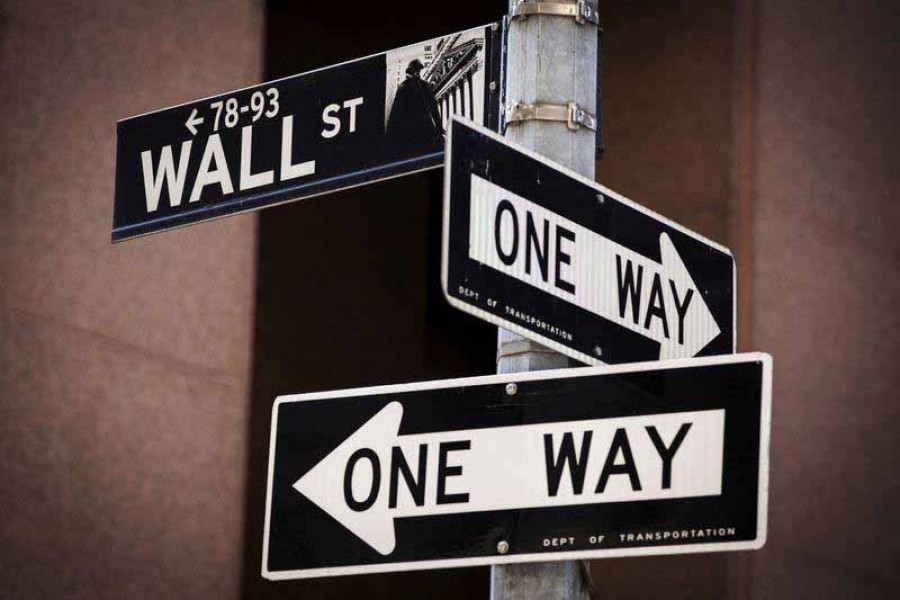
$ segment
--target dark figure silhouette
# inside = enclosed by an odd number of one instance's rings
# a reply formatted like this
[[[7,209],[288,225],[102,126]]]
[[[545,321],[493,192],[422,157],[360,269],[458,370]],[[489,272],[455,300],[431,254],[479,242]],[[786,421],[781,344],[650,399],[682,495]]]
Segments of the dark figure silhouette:
[[[420,75],[425,66],[417,59],[410,62],[406,70],[407,77],[398,88],[387,125],[386,135],[389,148],[404,155],[424,154],[442,149],[444,138],[442,122],[434,92],[430,84],[422,79]]]

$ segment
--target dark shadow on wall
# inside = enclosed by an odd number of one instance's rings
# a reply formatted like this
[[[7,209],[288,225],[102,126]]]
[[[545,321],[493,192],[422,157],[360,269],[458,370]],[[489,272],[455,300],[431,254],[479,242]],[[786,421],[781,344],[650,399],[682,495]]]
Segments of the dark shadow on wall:
[[[488,568],[345,577],[272,583],[260,576],[269,428],[273,400],[283,394],[494,373],[496,329],[450,308],[441,294],[439,281],[441,197],[441,169],[266,210],[259,214],[256,306],[241,595],[248,598],[437,598],[488,597]],[[363,56],[496,20],[504,13],[503,3],[468,2],[439,10],[410,2],[372,3],[300,3],[271,0],[267,5],[266,79],[277,78]]]
[[[439,290],[440,170],[262,211],[259,216],[257,297],[242,591],[249,598],[488,598],[488,568],[463,569],[271,583],[261,579],[260,570],[270,409],[276,395],[495,372],[495,329],[448,307]],[[604,5],[604,122],[607,152],[597,174],[602,183],[728,246],[732,145],[734,4],[708,0],[662,3],[645,1]],[[271,1],[267,8],[266,72],[271,79],[363,56],[496,20],[505,13],[506,1],[467,1],[437,6],[400,2],[345,5]],[[593,561],[592,568],[599,595],[604,598],[740,598],[746,589],[744,556],[719,554]]]

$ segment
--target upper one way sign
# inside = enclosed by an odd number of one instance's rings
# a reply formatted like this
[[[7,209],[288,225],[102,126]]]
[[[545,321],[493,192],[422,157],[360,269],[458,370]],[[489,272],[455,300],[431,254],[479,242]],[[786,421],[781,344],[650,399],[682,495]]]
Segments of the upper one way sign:
[[[117,129],[116,180],[112,240],[117,241],[226,215],[243,212],[439,166],[443,163],[444,132],[451,115],[460,115],[492,128],[498,127],[502,28],[497,24],[471,29],[349,62],[119,121]]]
[[[725,248],[629,200],[538,155],[513,144],[487,129],[456,119],[450,127],[445,175],[442,268],[442,286],[451,305],[589,364],[618,363],[733,353],[735,343],[735,272],[733,255]]]

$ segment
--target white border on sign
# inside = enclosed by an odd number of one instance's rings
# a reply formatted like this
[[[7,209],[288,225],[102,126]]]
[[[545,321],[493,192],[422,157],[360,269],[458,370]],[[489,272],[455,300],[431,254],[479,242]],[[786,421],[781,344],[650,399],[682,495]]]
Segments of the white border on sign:
[[[767,534],[768,492],[769,475],[772,375],[772,357],[764,353],[744,353],[732,355],[653,361],[612,366],[588,367],[517,373],[360,388],[284,396],[278,397],[273,406],[270,437],[262,564],[262,576],[269,580],[280,580],[404,571],[440,569],[515,563],[697,553],[749,550],[758,550],[765,545]],[[635,548],[542,553],[390,563],[358,566],[348,566],[271,572],[267,569],[268,557],[277,418],[281,404],[319,400],[348,398],[437,389],[541,380],[547,380],[730,364],[755,363],[762,363],[759,474],[757,508],[757,531],[755,540],[746,541]]]
[[[646,215],[680,232],[728,255],[732,261],[732,339],[731,352],[736,352],[737,330],[737,300],[736,296],[737,286],[735,259],[730,249],[691,230],[563,166],[513,142],[496,133],[465,119],[454,116],[448,128],[446,140],[443,200],[443,214],[441,252],[441,285],[444,296],[453,307],[526,338],[540,343],[558,352],[590,365],[602,365],[609,364],[593,356],[582,353],[553,339],[526,328],[514,322],[506,320],[492,313],[459,300],[449,294],[448,290],[450,205],[453,125],[457,122],[525,155]]]

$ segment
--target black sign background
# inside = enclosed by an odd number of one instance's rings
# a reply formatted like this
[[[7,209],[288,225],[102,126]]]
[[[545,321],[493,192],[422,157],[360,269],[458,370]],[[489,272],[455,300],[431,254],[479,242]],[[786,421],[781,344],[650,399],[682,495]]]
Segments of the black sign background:
[[[274,463],[268,479],[271,505],[267,564],[263,564],[263,575],[270,578],[302,577],[290,571],[339,567],[380,566],[384,571],[409,569],[415,561],[480,558],[483,565],[524,554],[545,553],[533,560],[553,560],[546,553],[560,550],[541,545],[547,535],[575,536],[576,543],[563,551],[599,551],[587,543],[589,535],[608,535],[603,550],[619,556],[629,549],[654,547],[663,554],[666,546],[740,541],[762,545],[757,536],[760,515],[759,496],[761,434],[770,421],[770,409],[764,401],[764,368],[769,357],[756,353],[720,358],[671,361],[642,365],[642,371],[600,374],[599,368],[555,372],[563,378],[528,380],[521,374],[491,377],[492,383],[474,383],[470,380],[449,380],[437,390],[399,391],[405,386],[394,386],[374,395],[318,400],[279,402],[273,412]],[[291,486],[371,417],[391,401],[400,401],[404,408],[399,435],[717,409],[726,409],[722,492],[720,496],[414,517],[396,519],[396,549],[383,557]],[[715,539],[620,543],[618,533],[735,527],[737,535]],[[500,558],[495,550],[499,540],[509,541],[510,553]],[[507,381],[519,381],[515,397],[504,393]]]
[[[527,312],[573,335],[573,340],[563,340],[524,321],[512,321],[517,325],[590,357],[594,357],[596,346],[602,347],[602,358],[594,363],[616,364],[660,359],[660,343],[469,258],[469,232],[471,175],[475,174],[570,220],[654,261],[661,261],[660,234],[668,234],[721,331],[697,356],[722,355],[734,352],[734,260],[732,256],[606,194],[598,201],[598,190],[541,161],[524,154],[460,121],[452,123],[451,152],[447,174],[449,189],[445,194],[445,219],[449,218],[449,232],[445,237],[444,291],[451,298],[507,321],[513,319],[505,311],[505,305]],[[461,287],[480,293],[477,299],[460,293]],[[487,302],[487,297],[499,301],[493,308]]]
[[[321,194],[442,165],[444,148],[424,155],[388,145],[385,139],[386,52],[377,55],[120,121],[117,125],[116,177],[112,240],[117,241],[218,217]],[[240,107],[249,107],[253,93],[274,87],[278,89],[280,110],[274,118],[263,118],[251,123],[252,111],[242,113],[236,126],[229,129],[222,124],[224,111],[220,117],[219,132],[235,188],[235,192],[223,197],[219,185],[206,186],[200,201],[190,204],[188,200],[206,141],[213,132],[211,103],[235,97]],[[141,152],[152,149],[155,165],[163,146],[172,145],[177,164],[182,142],[193,139],[192,159],[187,172],[184,195],[179,206],[171,207],[167,191],[163,191],[157,210],[149,214],[146,205]],[[485,84],[484,89],[485,125],[493,129],[498,128],[502,30],[488,26],[484,28],[485,44]],[[328,105],[362,96],[366,103],[357,110],[357,131],[326,140],[321,137],[323,111]],[[294,114],[293,161],[316,160],[315,175],[281,182],[276,171],[280,162],[282,117]],[[253,129],[253,172],[276,168],[275,180],[272,184],[240,192],[236,182],[241,152],[241,127],[251,124]],[[205,120],[192,137],[185,124],[195,108]],[[489,84],[492,80],[498,84],[493,92]]]

